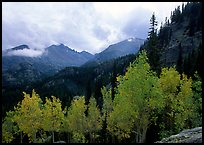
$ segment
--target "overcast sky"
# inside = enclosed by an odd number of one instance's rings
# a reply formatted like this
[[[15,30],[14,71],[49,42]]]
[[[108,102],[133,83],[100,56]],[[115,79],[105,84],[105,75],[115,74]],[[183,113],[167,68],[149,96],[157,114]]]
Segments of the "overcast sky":
[[[152,14],[154,11],[159,24],[167,17],[169,18],[170,14],[177,6],[183,4],[180,2],[139,2],[98,2],[60,2],[56,3],[50,2],[2,2],[2,48],[6,49],[23,44],[27,44],[30,48],[42,50],[47,47],[53,44],[58,44],[62,43],[71,48],[79,52],[84,50],[93,54],[98,53],[106,48],[110,45],[129,38],[134,37],[145,39],[147,38],[148,30],[150,25],[149,21]]]

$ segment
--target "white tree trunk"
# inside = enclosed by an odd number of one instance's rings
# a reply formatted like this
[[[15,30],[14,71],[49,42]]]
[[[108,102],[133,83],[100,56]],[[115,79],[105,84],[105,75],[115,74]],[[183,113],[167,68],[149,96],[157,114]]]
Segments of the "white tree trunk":
[[[22,130],[20,134],[21,136],[21,143],[23,143],[22,139],[23,140]]]
[[[52,131],[52,132],[53,144],[54,142],[54,131]]]

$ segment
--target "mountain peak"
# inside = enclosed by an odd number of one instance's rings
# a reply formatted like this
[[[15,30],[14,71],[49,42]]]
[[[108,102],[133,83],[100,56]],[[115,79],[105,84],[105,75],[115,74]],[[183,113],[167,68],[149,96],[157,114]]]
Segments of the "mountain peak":
[[[90,61],[105,61],[119,57],[124,56],[130,54],[134,54],[138,52],[140,48],[140,46],[144,43],[144,39],[133,37],[131,38],[129,38],[114,44],[108,46],[108,48],[107,48],[101,52],[96,54],[95,55],[93,59]]]
[[[10,49],[13,50],[17,50],[30,49],[28,45],[22,45],[18,46]]]
[[[61,43],[59,44],[54,44],[49,46],[48,48],[51,47],[68,47]]]
[[[79,53],[84,54],[92,54],[86,51],[82,51]]]
[[[61,43],[57,46],[61,47],[65,47],[66,46],[62,43]]]

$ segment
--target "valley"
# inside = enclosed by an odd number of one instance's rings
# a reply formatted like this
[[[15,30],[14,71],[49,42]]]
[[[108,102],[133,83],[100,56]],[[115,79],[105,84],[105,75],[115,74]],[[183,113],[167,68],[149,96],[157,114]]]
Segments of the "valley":
[[[32,48],[26,44],[2,50],[2,108],[3,142],[19,143],[30,142],[53,143],[57,141],[69,143],[152,143],[166,138],[183,130],[202,126],[202,80],[203,76],[202,45],[202,2],[189,2],[177,7],[171,13],[170,18],[165,20],[158,30],[156,16],[153,12],[150,19],[150,26],[147,39],[143,39],[136,37],[131,37],[116,43],[111,44],[100,52],[93,54],[87,51],[83,51],[79,52],[62,43],[51,45],[41,50]]]

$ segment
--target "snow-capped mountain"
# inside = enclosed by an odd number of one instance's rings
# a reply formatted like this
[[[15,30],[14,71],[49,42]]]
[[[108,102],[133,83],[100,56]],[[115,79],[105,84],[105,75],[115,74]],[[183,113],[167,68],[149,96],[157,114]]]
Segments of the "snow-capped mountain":
[[[115,44],[110,45],[110,46],[103,51],[97,54],[95,54],[94,58],[90,60],[85,64],[96,62],[101,62],[109,60],[115,58],[123,56],[130,54],[134,54],[138,52],[140,48],[140,46],[144,43],[144,39],[137,38],[133,37],[134,38],[130,38]]]

